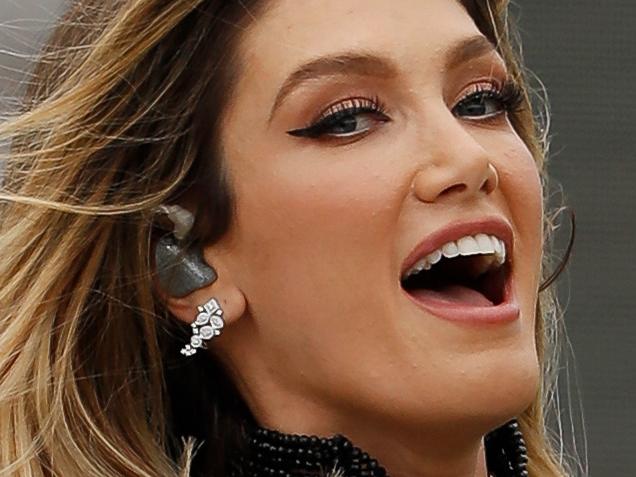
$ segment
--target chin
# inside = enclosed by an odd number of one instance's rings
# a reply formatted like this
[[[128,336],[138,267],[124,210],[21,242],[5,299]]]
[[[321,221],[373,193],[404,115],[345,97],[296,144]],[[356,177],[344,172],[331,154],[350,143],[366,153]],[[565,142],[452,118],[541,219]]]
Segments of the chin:
[[[391,399],[386,399],[393,404],[383,410],[391,415],[399,408],[399,415],[394,415],[395,419],[412,425],[416,422],[420,432],[424,427],[441,432],[453,429],[455,433],[459,429],[468,434],[482,436],[523,413],[536,400],[540,387],[540,368],[534,349],[530,350],[521,347],[511,352],[501,350],[488,352],[478,357],[474,355],[472,360],[465,356],[446,367],[434,378],[430,376],[416,382],[412,376],[409,384],[403,383],[398,387],[402,390],[399,397],[395,395],[395,386],[392,386],[393,394]]]
[[[499,360],[498,365],[482,368],[482,372],[476,381],[471,379],[467,385],[464,396],[463,412],[482,422],[483,429],[494,428],[523,413],[537,398],[540,388],[541,373],[539,364],[535,353],[519,352],[506,356],[505,360]]]
[[[500,350],[485,354],[467,364],[456,374],[456,382],[448,396],[455,396],[447,401],[450,413],[456,413],[455,419],[469,423],[472,419],[478,427],[483,430],[496,427],[519,415],[533,403],[540,388],[540,368],[534,348],[530,349],[519,347],[509,351]]]

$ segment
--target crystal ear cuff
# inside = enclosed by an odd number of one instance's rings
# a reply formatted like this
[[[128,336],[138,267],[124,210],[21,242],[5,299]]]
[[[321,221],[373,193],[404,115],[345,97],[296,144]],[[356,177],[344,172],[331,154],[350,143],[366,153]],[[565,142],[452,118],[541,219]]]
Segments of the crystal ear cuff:
[[[204,341],[219,335],[225,323],[222,317],[224,312],[216,299],[212,298],[207,302],[197,307],[199,313],[192,325],[192,335],[190,339],[190,343],[184,346],[180,352],[186,356],[193,356],[196,352],[197,348],[206,348]]]

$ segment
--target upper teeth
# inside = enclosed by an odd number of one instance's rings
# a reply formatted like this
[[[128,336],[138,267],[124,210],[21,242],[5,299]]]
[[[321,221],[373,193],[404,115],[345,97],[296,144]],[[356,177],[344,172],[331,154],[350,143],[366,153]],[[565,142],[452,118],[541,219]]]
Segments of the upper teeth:
[[[405,273],[404,279],[423,270],[428,270],[435,264],[440,261],[442,257],[453,258],[460,255],[464,256],[490,254],[494,254],[495,262],[497,266],[504,264],[506,256],[505,242],[494,236],[481,233],[473,236],[465,236],[455,241],[449,242],[417,262]]]

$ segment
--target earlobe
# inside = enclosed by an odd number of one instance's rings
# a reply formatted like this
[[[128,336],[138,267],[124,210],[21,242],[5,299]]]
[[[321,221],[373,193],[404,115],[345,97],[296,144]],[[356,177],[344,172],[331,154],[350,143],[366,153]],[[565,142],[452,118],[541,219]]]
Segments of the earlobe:
[[[186,324],[191,325],[195,322],[200,311],[199,307],[202,307],[211,300],[214,299],[223,312],[223,318],[226,324],[234,323],[244,314],[246,307],[246,300],[244,294],[233,284],[227,280],[227,275],[223,276],[219,272],[219,279],[212,284],[198,289],[185,296],[181,297],[169,296],[164,293],[161,294],[164,298],[165,305],[174,317]]]
[[[242,292],[232,284],[220,280],[214,284],[199,289],[184,297],[170,297],[166,299],[166,304],[171,313],[179,320],[190,325],[192,333],[189,338],[189,342],[182,348],[181,353],[188,357],[194,354],[198,348],[207,348],[205,342],[220,335],[226,325],[234,323],[245,313],[246,301]]]
[[[172,314],[181,321],[190,324],[194,322],[199,311],[198,307],[203,305],[213,298],[226,313],[226,318],[233,322],[244,313],[246,304],[244,295],[231,280],[229,273],[220,262],[213,267],[207,262],[201,249],[192,247],[185,250],[169,235],[164,237],[157,243],[155,255],[155,265],[157,272],[155,286],[159,294]]]

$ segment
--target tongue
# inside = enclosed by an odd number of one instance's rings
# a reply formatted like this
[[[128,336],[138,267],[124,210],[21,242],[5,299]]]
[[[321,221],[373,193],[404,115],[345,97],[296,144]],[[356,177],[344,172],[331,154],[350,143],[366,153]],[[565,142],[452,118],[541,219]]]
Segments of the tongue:
[[[465,286],[453,284],[444,286],[441,290],[421,289],[416,289],[409,292],[418,299],[433,299],[437,301],[442,301],[450,303],[474,306],[482,307],[495,305],[488,298],[478,291]]]

